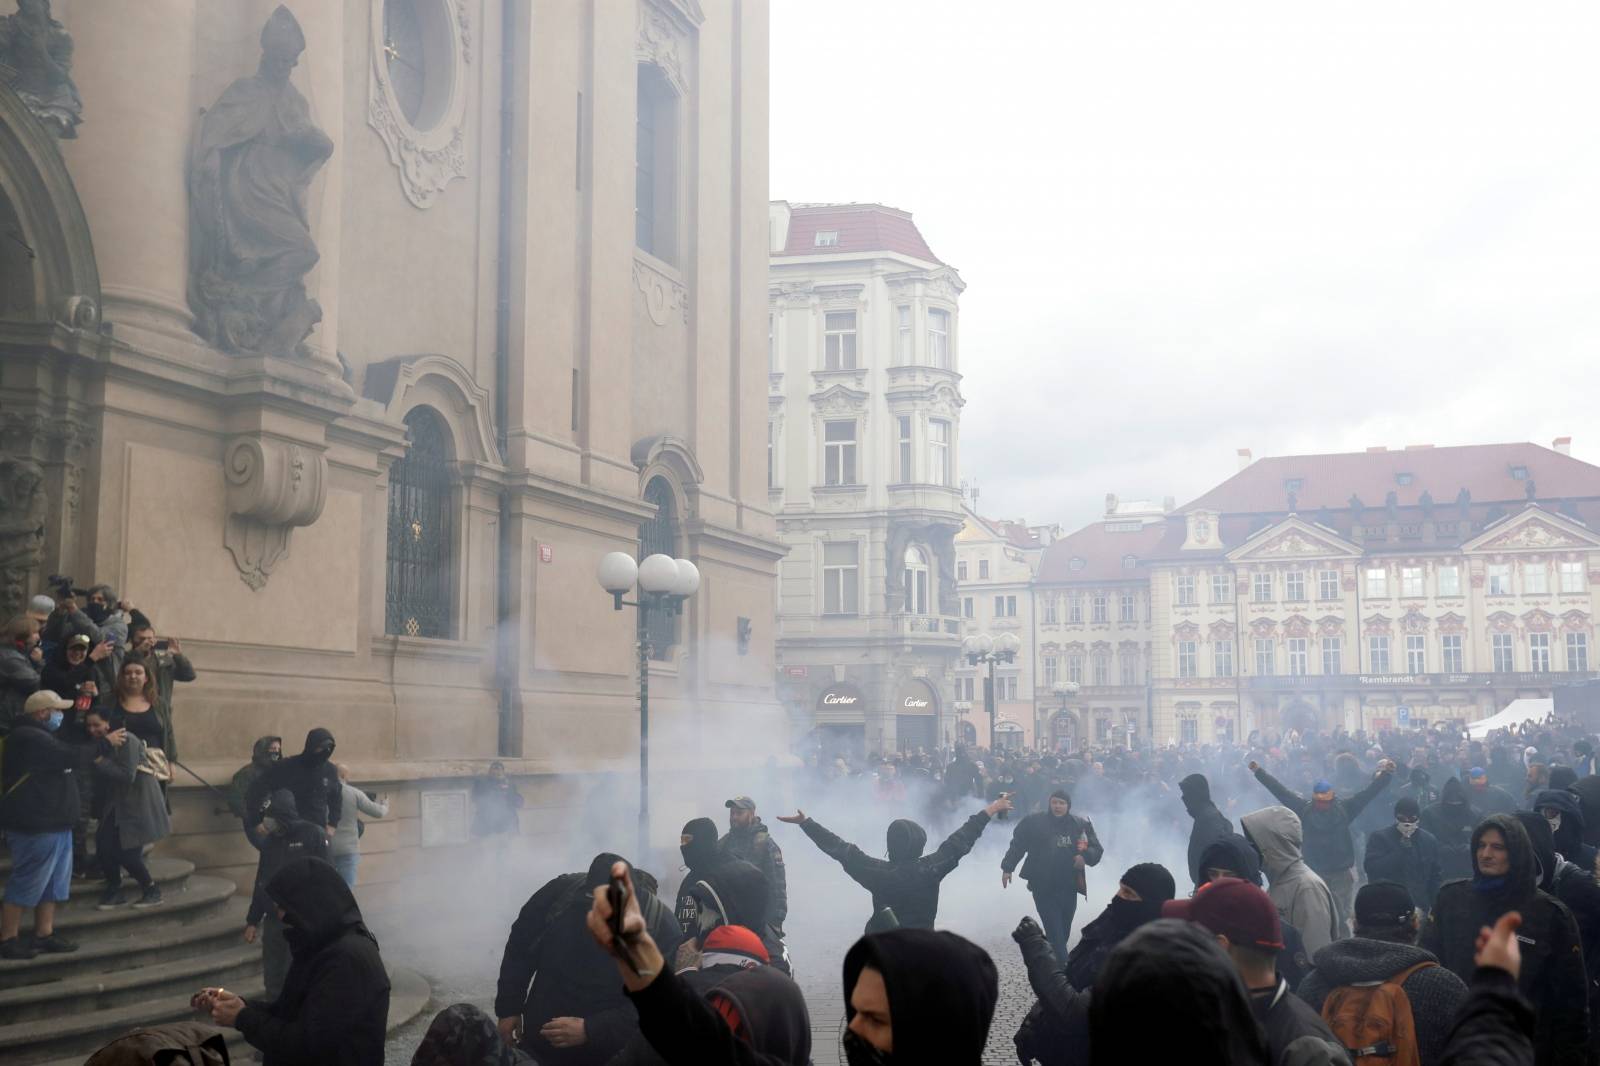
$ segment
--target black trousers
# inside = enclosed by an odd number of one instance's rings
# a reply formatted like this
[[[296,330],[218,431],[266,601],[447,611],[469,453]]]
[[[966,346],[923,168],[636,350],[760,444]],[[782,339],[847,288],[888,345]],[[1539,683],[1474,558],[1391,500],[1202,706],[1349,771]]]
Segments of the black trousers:
[[[109,890],[120,888],[124,868],[143,887],[147,888],[154,883],[139,847],[125,849],[120,846],[118,830],[114,814],[108,809],[101,819],[96,834],[96,857]]]

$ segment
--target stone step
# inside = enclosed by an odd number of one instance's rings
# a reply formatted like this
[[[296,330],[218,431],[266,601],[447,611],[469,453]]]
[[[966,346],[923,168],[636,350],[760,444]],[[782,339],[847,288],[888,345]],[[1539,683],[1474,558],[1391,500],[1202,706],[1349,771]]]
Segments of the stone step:
[[[164,894],[163,905],[149,909],[135,909],[130,906],[101,912],[94,907],[97,894],[74,899],[57,913],[56,926],[74,940],[84,941],[97,935],[123,935],[129,926],[136,925],[148,934],[202,921],[234,895],[236,888],[233,882],[220,878],[198,875],[189,875],[181,890]],[[31,926],[31,919],[24,917],[24,932]],[[14,964],[0,960],[0,967]]]
[[[79,951],[67,955],[44,954],[27,961],[0,961],[0,990],[39,984],[56,984],[84,974],[108,974],[135,967],[226,950],[240,944],[249,901],[235,896],[222,898],[219,903],[188,924],[154,930],[140,922],[94,931],[87,935],[73,934],[79,941]],[[153,921],[154,911],[143,911],[147,922]]]
[[[234,946],[203,955],[175,958],[108,972],[78,972],[58,981],[21,986],[0,991],[0,1030],[7,1026],[42,1019],[59,1020],[72,1015],[109,1010],[135,1003],[192,993],[203,986],[244,987],[260,984],[262,967],[261,947],[240,942]]]
[[[183,884],[195,870],[194,864],[186,860],[170,858],[147,859],[147,866],[153,878],[166,894],[182,888]],[[81,900],[86,901],[92,906],[105,889],[105,884],[96,871],[97,876],[83,879],[73,878],[70,890],[70,900],[75,903]],[[138,886],[124,871],[123,880],[123,890],[133,898],[137,898]]]
[[[39,1042],[25,1044],[20,1041],[7,1045],[7,1028],[0,1028],[0,1061],[10,1066],[81,1066],[85,1058],[114,1038],[142,1025],[152,1025],[175,1020],[199,1020],[187,1004],[192,990],[180,998],[172,997],[86,1017],[92,1020],[110,1021],[97,1033],[84,1026],[63,1026],[61,1035],[50,1032],[51,1023],[32,1023]],[[421,1014],[430,1004],[431,990],[426,980],[413,971],[403,968],[390,968],[391,998],[387,1029],[391,1034]],[[236,1031],[226,1029],[232,1060],[242,1063],[250,1062],[251,1048]],[[250,988],[240,990],[247,1000],[262,993],[258,982],[253,982]],[[144,1016],[137,1014],[140,1007],[144,1009]]]

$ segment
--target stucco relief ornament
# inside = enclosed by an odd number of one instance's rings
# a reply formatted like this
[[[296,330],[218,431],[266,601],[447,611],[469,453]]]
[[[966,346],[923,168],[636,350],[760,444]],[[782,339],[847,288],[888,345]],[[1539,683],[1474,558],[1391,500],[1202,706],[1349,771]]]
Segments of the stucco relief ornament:
[[[1290,532],[1274,540],[1262,549],[1262,555],[1300,555],[1315,554],[1321,552],[1321,547],[1298,533]]]
[[[1567,546],[1577,542],[1540,522],[1527,522],[1517,529],[1494,541],[1491,546],[1497,548],[1513,547],[1518,548],[1541,548]]]
[[[0,617],[10,618],[22,611],[29,593],[28,574],[42,564],[48,511],[48,499],[44,489],[44,477],[40,466],[31,460],[7,457],[0,460]]]
[[[634,285],[643,296],[647,314],[656,326],[665,326],[674,313],[684,322],[688,322],[688,301],[686,287],[635,259],[632,273]]]
[[[234,81],[202,116],[193,143],[189,167],[190,227],[189,303],[195,315],[194,332],[226,353],[311,358],[304,342],[323,315],[319,303],[306,294],[304,279],[320,257],[311,233],[306,200],[310,182],[334,151],[333,141],[312,121],[306,100],[288,79],[307,43],[290,10],[280,5],[267,20],[260,37],[262,55],[257,73]]]
[[[227,447],[224,457],[228,515],[224,530],[224,545],[232,555],[242,580],[256,592],[264,587],[277,564],[288,555],[290,535],[294,527],[310,525],[320,517],[325,501],[326,458],[299,445],[251,436],[236,437]]]
[[[76,139],[76,128],[82,121],[83,104],[70,72],[74,44],[62,23],[52,17],[50,0],[18,0],[17,13],[0,18],[0,78],[16,92],[32,114],[63,139]]]
[[[467,166],[464,145],[464,128],[455,127],[449,140],[441,147],[427,147],[421,144],[413,129],[395,114],[385,94],[379,91],[370,99],[368,124],[377,132],[384,143],[392,163],[400,172],[402,189],[408,200],[418,208],[430,208],[451,180],[465,176]]]
[[[687,94],[688,86],[683,67],[681,33],[670,17],[648,3],[640,3],[636,42],[636,59],[654,64],[659,68],[676,91],[681,94]]]

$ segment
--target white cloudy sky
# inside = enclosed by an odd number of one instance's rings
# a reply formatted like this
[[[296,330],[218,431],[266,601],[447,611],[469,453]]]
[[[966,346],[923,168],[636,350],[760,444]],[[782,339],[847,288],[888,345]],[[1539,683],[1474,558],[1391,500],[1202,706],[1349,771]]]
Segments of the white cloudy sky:
[[[771,54],[771,195],[794,201],[881,201],[910,210],[937,255],[962,270],[963,476],[980,484],[984,513],[1077,525],[1097,516],[1104,496],[1189,499],[1234,471],[1236,447],[1262,455],[1574,436],[1574,454],[1600,462],[1595,363],[1600,318],[1600,3],[1246,3],[924,0],[773,0]]]

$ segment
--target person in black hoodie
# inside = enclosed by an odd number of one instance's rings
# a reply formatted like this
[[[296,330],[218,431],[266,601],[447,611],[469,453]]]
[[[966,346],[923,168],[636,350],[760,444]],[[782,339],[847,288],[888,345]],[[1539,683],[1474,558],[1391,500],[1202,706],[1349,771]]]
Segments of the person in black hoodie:
[[[1098,865],[1104,853],[1091,821],[1072,816],[1070,794],[1058,788],[1050,797],[1047,810],[1024,817],[1018,824],[1002,863],[1002,887],[1007,887],[1018,864],[1027,855],[1021,874],[1033,895],[1048,941],[1058,960],[1064,962],[1078,895],[1087,896],[1085,868]]]
[[[990,821],[999,813],[1013,809],[1009,798],[1002,796],[968,819],[930,855],[924,855],[928,833],[916,822],[901,818],[891,823],[886,834],[887,860],[870,857],[855,845],[846,842],[800,811],[793,816],[780,816],[777,821],[798,826],[823,853],[841,864],[847,875],[871,893],[872,913],[865,928],[868,933],[892,927],[933,929],[938,907],[940,884],[970,851]]]
[[[998,995],[998,972],[991,958],[978,946],[951,932],[919,929],[902,929],[862,936],[845,955],[843,974],[847,1025],[843,1040],[846,1061],[852,1065],[879,1063],[941,1063],[953,1066],[978,1066],[982,1059]]]
[[[685,874],[679,888],[675,906],[675,916],[685,941],[699,935],[699,905],[692,890],[696,883],[705,879],[722,861],[718,847],[719,829],[711,818],[702,817],[691,820],[684,825],[680,839],[680,850],[685,866]]]
[[[273,876],[265,889],[281,919],[294,958],[281,994],[268,1003],[249,1003],[222,989],[205,989],[194,998],[196,1008],[209,1011],[215,1023],[234,1027],[263,1054],[265,1066],[299,1066],[310,1063],[367,1066],[382,1066],[391,986],[375,938],[367,928],[353,894],[334,868],[320,859],[300,858],[285,865]]]
[[[326,859],[328,852],[327,838],[321,827],[300,818],[293,793],[285,788],[271,794],[264,805],[260,849],[254,892],[247,912],[244,941],[254,944],[259,936],[263,949],[264,986],[269,999],[276,999],[282,989],[291,965],[291,949],[284,927],[266,889],[271,878],[288,863],[303,858]]]
[[[1367,838],[1363,869],[1370,881],[1392,881],[1406,885],[1413,899],[1422,901],[1424,909],[1431,906],[1442,880],[1436,838],[1420,827],[1420,810],[1414,797],[1402,796],[1394,805],[1395,823],[1371,834]]]
[[[1103,912],[1083,928],[1079,941],[1070,951],[1063,968],[1065,976],[1074,989],[1082,991],[1092,986],[1112,950],[1134,930],[1162,916],[1162,905],[1175,898],[1175,881],[1165,867],[1155,863],[1141,863],[1129,868],[1122,876],[1117,892]]]
[[[282,759],[255,778],[246,793],[243,818],[247,834],[259,835],[262,799],[281,789],[287,789],[293,793],[300,817],[324,827],[328,837],[332,839],[342,813],[342,791],[336,768],[330,761],[335,748],[335,738],[329,730],[319,727],[308,731],[303,751],[297,755]]]
[[[1548,789],[1535,794],[1531,807],[1543,816],[1551,827],[1556,851],[1567,861],[1589,870],[1594,869],[1597,849],[1584,842],[1586,822],[1577,794],[1563,789]]]
[[[1586,1066],[1589,1059],[1589,1026],[1587,984],[1579,932],[1573,914],[1564,904],[1538,888],[1542,870],[1524,823],[1512,815],[1490,815],[1473,831],[1474,879],[1445,883],[1424,929],[1421,945],[1465,981],[1472,976],[1479,931],[1510,911],[1520,914],[1522,963],[1519,987],[1537,1008],[1536,1056],[1540,1066]]]
[[[1443,880],[1471,877],[1473,868],[1470,840],[1472,833],[1482,816],[1469,802],[1467,791],[1458,778],[1452,776],[1444,784],[1439,801],[1422,808],[1419,825],[1438,841],[1440,873]],[[1432,901],[1431,897],[1423,906],[1430,906]]]
[[[1260,857],[1252,843],[1241,834],[1233,834],[1210,845],[1202,855],[1201,868],[1207,883],[1227,877],[1239,878],[1258,887],[1262,886],[1263,877]],[[1278,954],[1276,965],[1278,973],[1287,981],[1292,989],[1311,971],[1311,961],[1300,932],[1293,924],[1283,920],[1280,913],[1280,923],[1284,947]]]
[[[1187,856],[1192,884],[1196,887],[1208,881],[1200,865],[1200,860],[1206,848],[1216,841],[1233,835],[1234,825],[1216,806],[1211,797],[1209,781],[1203,774],[1196,773],[1183,778],[1179,783],[1183,806],[1194,822],[1189,839]]]

